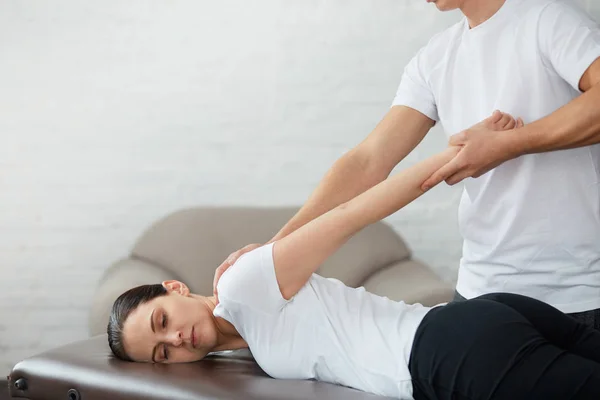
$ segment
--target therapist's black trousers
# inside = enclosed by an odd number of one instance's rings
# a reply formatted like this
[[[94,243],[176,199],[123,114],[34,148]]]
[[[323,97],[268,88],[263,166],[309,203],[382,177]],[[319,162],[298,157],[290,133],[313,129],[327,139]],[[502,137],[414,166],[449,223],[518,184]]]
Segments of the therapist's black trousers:
[[[418,328],[413,345],[409,366],[413,381],[414,399],[465,400],[495,399],[518,400],[539,400],[600,399],[600,332],[593,329],[569,317],[552,306],[531,298],[514,294],[496,293],[482,296],[463,302],[456,302],[435,308],[428,313]]]

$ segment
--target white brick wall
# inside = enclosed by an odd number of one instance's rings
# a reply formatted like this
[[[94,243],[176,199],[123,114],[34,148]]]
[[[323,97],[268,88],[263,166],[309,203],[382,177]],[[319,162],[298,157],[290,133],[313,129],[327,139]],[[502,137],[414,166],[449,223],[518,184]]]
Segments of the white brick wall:
[[[145,226],[167,213],[189,205],[301,205],[334,160],[365,137],[387,111],[407,61],[432,35],[458,19],[458,13],[438,13],[433,6],[417,0],[308,0],[291,2],[278,0],[162,1],[97,1],[57,0],[47,2],[0,0],[0,277],[0,369],[7,373],[14,363],[27,356],[86,336],[87,308],[98,277],[111,262],[124,255]],[[454,279],[461,248],[456,226],[456,209],[460,188],[438,188],[388,220],[405,236],[417,255],[449,280]],[[436,128],[399,169],[444,148],[443,134]]]

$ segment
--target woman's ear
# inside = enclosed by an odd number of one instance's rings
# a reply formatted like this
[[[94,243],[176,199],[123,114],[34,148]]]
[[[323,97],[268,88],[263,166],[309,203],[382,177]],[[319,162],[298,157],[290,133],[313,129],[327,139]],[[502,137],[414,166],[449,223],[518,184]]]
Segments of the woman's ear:
[[[183,283],[179,281],[175,280],[168,280],[170,281],[166,281],[162,282],[162,285],[169,293],[174,292],[180,295],[187,296],[191,293],[188,287]]]

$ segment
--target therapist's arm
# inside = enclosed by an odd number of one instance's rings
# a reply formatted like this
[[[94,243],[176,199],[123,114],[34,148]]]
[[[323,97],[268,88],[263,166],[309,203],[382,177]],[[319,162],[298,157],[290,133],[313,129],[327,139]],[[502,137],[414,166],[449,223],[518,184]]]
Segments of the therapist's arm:
[[[580,81],[580,90],[584,93],[551,114],[519,130],[515,130],[511,135],[518,153],[525,154],[536,153],[580,147],[600,143],[600,57],[587,69]]]
[[[269,242],[281,239],[305,224],[328,211],[362,193],[387,178],[395,166],[401,161],[418,145],[433,126],[435,122],[416,110],[403,106],[393,106],[382,120],[369,135],[361,143],[337,160],[327,172],[317,187],[302,207],[282,228]]]
[[[468,129],[450,138],[449,145],[464,147],[457,157],[434,173],[423,185],[424,191],[445,180],[451,186],[468,177],[478,177],[506,161],[522,155],[581,147],[600,143],[600,57],[591,64],[580,79],[579,89],[584,93],[549,115],[534,122],[529,123],[523,127],[504,132],[493,132]]]

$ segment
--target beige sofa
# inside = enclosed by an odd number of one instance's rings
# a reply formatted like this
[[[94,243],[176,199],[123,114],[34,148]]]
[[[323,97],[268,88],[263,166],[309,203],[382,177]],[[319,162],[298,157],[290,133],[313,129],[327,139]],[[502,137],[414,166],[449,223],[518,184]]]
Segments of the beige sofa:
[[[167,216],[154,224],[138,240],[129,256],[115,263],[104,273],[94,297],[89,320],[89,330],[92,335],[104,333],[111,305],[118,295],[130,288],[140,284],[157,283],[169,279],[179,279],[186,283],[195,294],[211,295],[214,270],[231,252],[251,243],[263,243],[269,240],[289,219],[298,209],[286,208],[194,208],[179,211]],[[424,264],[411,258],[410,250],[399,235],[386,224],[381,222],[368,227],[356,235],[334,255],[323,264],[318,273],[326,277],[336,278],[353,287],[364,286],[368,291],[396,300],[427,305],[434,305],[451,300],[453,293],[451,285],[445,283]]]

